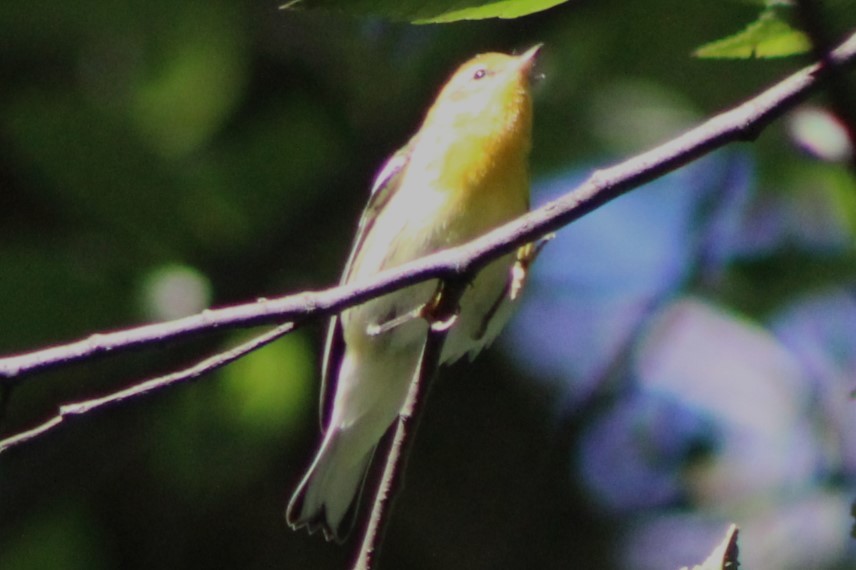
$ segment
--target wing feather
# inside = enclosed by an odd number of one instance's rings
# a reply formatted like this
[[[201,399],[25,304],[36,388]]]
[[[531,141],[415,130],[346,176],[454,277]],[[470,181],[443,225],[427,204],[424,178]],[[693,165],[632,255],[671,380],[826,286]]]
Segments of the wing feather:
[[[375,177],[368,202],[360,218],[356,237],[339,284],[344,284],[349,281],[353,263],[377,217],[399,186],[402,173],[409,162],[413,145],[413,138],[407,144],[390,157]],[[321,432],[325,433],[329,421],[335,395],[335,377],[338,373],[339,366],[344,353],[345,346],[343,332],[338,315],[330,318],[328,326],[322,362],[320,410]]]

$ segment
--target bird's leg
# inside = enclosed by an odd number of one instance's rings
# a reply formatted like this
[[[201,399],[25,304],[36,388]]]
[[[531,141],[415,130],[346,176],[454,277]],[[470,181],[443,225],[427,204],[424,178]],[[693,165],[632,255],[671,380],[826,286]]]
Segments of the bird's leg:
[[[424,305],[420,309],[420,316],[424,318],[429,324],[433,331],[441,332],[449,330],[456,322],[460,312],[460,308],[456,302],[454,307],[449,307],[447,302],[446,295],[447,286],[445,280],[439,280],[437,288],[431,299]]]
[[[429,301],[405,313],[393,317],[383,322],[369,325],[366,330],[368,336],[378,336],[388,332],[416,318],[423,318],[428,321],[433,330],[438,331],[447,330],[452,327],[457,319],[459,311],[457,307],[451,311],[445,307],[446,301],[444,294],[446,290],[445,282],[440,280],[436,289]]]
[[[535,242],[524,245],[517,250],[516,258],[510,272],[509,278],[500,294],[483,317],[481,325],[474,337],[480,339],[486,334],[490,323],[496,313],[506,300],[514,301],[518,298],[528,276],[528,270],[546,243],[555,237],[555,233],[551,233]]]
[[[508,296],[511,301],[516,300],[520,294],[527,278],[529,268],[538,256],[546,244],[550,241],[555,238],[555,233],[550,233],[535,242],[524,245],[517,250],[517,255],[516,260],[511,270],[511,276],[508,289]]]
[[[369,325],[366,329],[366,333],[370,336],[378,336],[388,332],[414,319],[422,316],[422,311],[425,305],[421,305],[403,314],[394,317],[386,321],[379,323]]]

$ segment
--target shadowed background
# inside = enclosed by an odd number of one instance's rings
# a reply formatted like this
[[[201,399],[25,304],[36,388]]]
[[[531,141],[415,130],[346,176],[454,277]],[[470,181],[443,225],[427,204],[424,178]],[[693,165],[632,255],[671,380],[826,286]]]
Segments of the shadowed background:
[[[88,334],[337,282],[375,170],[413,132],[447,74],[476,52],[546,45],[536,97],[532,200],[537,204],[579,183],[589,172],[665,140],[803,65],[804,60],[709,61],[690,58],[693,48],[738,30],[757,15],[757,8],[743,3],[577,2],[518,20],[415,26],[311,12],[278,12],[275,2],[86,0],[74,3],[4,3],[0,12],[0,353],[9,354]],[[475,362],[442,370],[430,399],[384,548],[385,568],[670,568],[702,562],[733,520],[741,526],[741,557],[747,568],[850,568],[856,561],[849,511],[856,492],[856,413],[847,393],[856,386],[856,267],[853,250],[856,182],[836,157],[836,126],[823,111],[808,105],[775,124],[755,144],[730,147],[610,204],[560,233],[537,262],[522,308],[501,340]],[[357,542],[340,547],[286,528],[283,507],[319,440],[316,414],[322,326],[317,322],[205,379],[71,422],[55,433],[0,456],[0,568],[345,568]],[[59,403],[100,395],[235,344],[251,333],[236,332],[111,358],[30,378],[11,393],[2,422],[4,434],[23,429],[51,414]]]

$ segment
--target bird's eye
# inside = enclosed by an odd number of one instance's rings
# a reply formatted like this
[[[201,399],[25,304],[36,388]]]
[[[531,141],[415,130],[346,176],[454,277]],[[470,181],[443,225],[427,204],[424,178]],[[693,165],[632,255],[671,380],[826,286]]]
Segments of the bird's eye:
[[[486,71],[485,68],[479,68],[474,72],[473,77],[473,79],[477,80],[482,78],[486,75]]]

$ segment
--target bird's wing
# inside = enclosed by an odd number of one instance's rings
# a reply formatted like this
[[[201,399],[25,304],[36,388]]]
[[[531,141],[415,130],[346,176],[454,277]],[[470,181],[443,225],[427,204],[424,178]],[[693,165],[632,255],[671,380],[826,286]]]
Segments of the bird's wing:
[[[369,199],[358,224],[357,234],[339,284],[343,284],[349,281],[353,263],[376,219],[379,214],[400,185],[401,175],[409,162],[414,142],[412,138],[408,143],[389,158],[374,179]],[[321,382],[320,417],[322,434],[326,429],[331,413],[335,394],[335,380],[344,351],[344,338],[339,316],[334,316],[329,321],[322,363]]]

